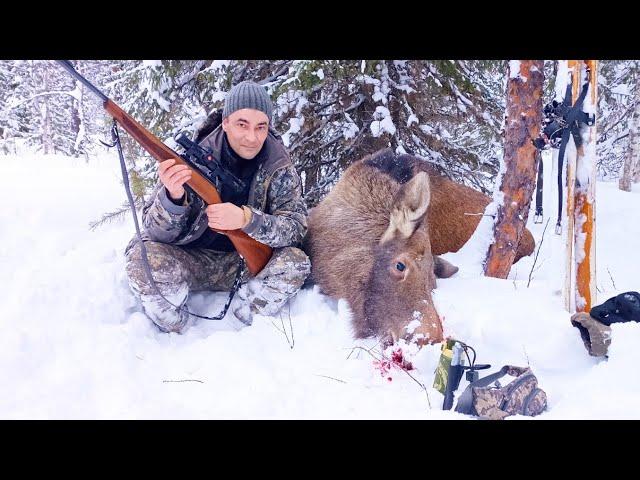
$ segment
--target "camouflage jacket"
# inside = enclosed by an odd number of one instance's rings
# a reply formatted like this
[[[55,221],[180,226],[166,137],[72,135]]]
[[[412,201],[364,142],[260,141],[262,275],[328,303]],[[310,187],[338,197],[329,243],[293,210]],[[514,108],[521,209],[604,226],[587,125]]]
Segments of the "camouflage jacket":
[[[288,154],[280,140],[270,132],[265,142],[266,158],[260,165],[254,176],[250,189],[247,205],[252,211],[251,221],[242,230],[256,240],[272,247],[296,246],[301,243],[307,229],[307,210],[302,195],[301,179],[294,167]],[[199,238],[208,228],[208,220],[205,210],[207,206],[202,199],[187,189],[187,195],[183,205],[176,205],[167,197],[167,191],[159,181],[157,186],[143,208],[142,221],[145,231],[142,235],[143,239],[178,245],[185,245]],[[220,158],[224,131],[219,126],[209,134],[201,143],[203,147],[212,149],[214,157]]]

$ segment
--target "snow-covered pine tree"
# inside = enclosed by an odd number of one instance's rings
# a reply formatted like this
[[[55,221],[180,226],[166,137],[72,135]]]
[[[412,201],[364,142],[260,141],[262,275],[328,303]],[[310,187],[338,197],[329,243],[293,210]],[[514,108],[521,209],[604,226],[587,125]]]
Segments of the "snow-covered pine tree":
[[[16,153],[17,144],[28,134],[29,126],[29,118],[30,110],[14,108],[19,104],[23,101],[24,90],[21,87],[22,82],[26,81],[26,66],[24,61],[0,60],[0,152],[7,154]]]
[[[89,99],[73,80],[64,75],[54,62],[41,60],[14,61],[2,60],[0,64],[0,75],[3,80],[0,84],[0,128],[2,132],[2,150],[6,153],[15,153],[17,145],[22,145],[48,153],[57,152],[75,156],[93,153],[96,143],[95,135],[104,129],[97,111],[102,108],[97,101]],[[90,66],[92,75],[98,65],[96,61],[76,61],[76,67],[81,71]]]
[[[504,74],[495,68],[501,62],[367,60],[363,61],[294,61],[288,76],[275,81],[280,84],[275,91],[278,105],[276,122],[305,180],[305,197],[309,205],[314,205],[335,182],[342,171],[354,161],[369,153],[385,147],[422,156],[441,166],[443,174],[487,192],[496,170],[500,146],[498,138],[503,98],[495,89],[501,87]]]
[[[342,171],[355,160],[380,148],[387,147],[420,155],[439,164],[446,175],[487,192],[497,169],[497,159],[500,151],[499,128],[504,100],[500,90],[504,73],[499,71],[500,62],[462,61],[409,61],[265,60],[220,61],[191,60],[187,61],[142,61],[114,62],[114,72],[107,86],[109,95],[127,111],[171,146],[173,136],[180,131],[195,131],[211,111],[222,107],[226,91],[239,81],[251,79],[265,85],[275,103],[274,128],[280,132],[304,181],[305,198],[310,206],[315,205],[336,181]],[[134,174],[148,180],[155,176],[155,163],[130,144],[128,152],[135,153]]]
[[[640,75],[640,60],[605,60],[599,62],[598,91],[598,115],[597,166],[598,178],[605,180],[618,179],[622,174],[623,166],[631,148],[629,127],[634,110],[636,94]],[[640,181],[637,176],[635,181]]]
[[[0,108],[0,128],[2,128],[3,151],[7,153],[15,153],[23,146],[29,147],[36,145],[42,145],[42,140],[38,118],[38,112],[31,100],[36,92],[36,87],[33,81],[33,61],[13,60],[0,60],[3,81],[0,85],[0,97],[2,101]]]

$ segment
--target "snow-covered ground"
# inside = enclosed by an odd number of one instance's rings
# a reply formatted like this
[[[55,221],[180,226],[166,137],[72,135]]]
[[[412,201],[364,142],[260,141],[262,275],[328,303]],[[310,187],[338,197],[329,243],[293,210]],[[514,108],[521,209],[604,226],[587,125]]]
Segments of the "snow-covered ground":
[[[302,290],[281,318],[257,317],[251,327],[239,328],[236,321],[196,321],[184,335],[160,333],[138,308],[125,280],[123,250],[134,231],[131,217],[90,231],[87,225],[126,201],[116,156],[108,155],[89,160],[31,154],[18,157],[0,157],[4,181],[0,193],[0,368],[0,419],[152,418],[361,418],[464,419],[469,417],[441,409],[442,397],[432,386],[440,346],[429,346],[412,355],[413,375],[394,368],[383,376],[367,349],[376,346],[376,340],[355,341],[350,334],[348,306],[320,295],[316,290]],[[561,292],[563,267],[561,238],[553,234],[554,218],[548,227],[529,289],[527,283],[534,256],[515,264],[508,281],[481,277],[463,269],[451,279],[440,280],[433,299],[445,322],[445,332],[475,347],[479,363],[492,363],[492,372],[504,364],[530,365],[548,396],[549,410],[538,418],[640,418],[640,376],[635,371],[640,362],[640,324],[614,324],[609,359],[590,358],[564,307]],[[630,193],[619,191],[614,183],[597,183],[597,304],[623,291],[639,290],[640,184]],[[189,305],[199,313],[216,314],[226,299],[222,294],[196,294]],[[555,213],[555,197],[545,192],[545,213]],[[465,266],[464,251],[444,257]],[[544,225],[529,225],[539,242]]]

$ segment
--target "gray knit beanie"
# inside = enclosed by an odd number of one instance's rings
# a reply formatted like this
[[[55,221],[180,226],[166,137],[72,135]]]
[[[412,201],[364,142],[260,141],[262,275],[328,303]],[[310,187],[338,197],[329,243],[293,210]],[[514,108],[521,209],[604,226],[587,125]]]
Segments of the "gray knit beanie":
[[[265,88],[252,81],[243,81],[232,88],[227,94],[225,101],[223,112],[223,118],[227,117],[234,112],[241,109],[248,108],[263,111],[271,121],[273,107],[272,102]]]

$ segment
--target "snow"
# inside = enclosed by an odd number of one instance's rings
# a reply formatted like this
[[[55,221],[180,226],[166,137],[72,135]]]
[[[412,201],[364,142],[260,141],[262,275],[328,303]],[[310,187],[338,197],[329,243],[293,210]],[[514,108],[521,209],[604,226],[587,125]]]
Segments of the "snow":
[[[289,147],[291,141],[290,139],[291,135],[295,134],[299,132],[304,123],[304,117],[303,116],[299,117],[293,117],[289,119],[289,128],[281,137],[285,146]]]
[[[374,120],[370,123],[370,129],[374,137],[378,137],[387,131],[390,135],[394,135],[396,131],[396,128],[391,117],[390,111],[385,107],[381,106],[377,106],[373,116]]]
[[[568,63],[567,61],[558,61],[558,70],[556,76],[554,90],[555,95],[554,98],[557,101],[561,103],[564,101],[567,85],[571,82],[570,77]]]
[[[405,372],[393,366],[384,375],[372,355],[380,356],[375,339],[353,340],[350,325],[350,312],[346,302],[330,300],[315,289],[303,289],[280,317],[256,317],[251,327],[242,327],[228,317],[219,322],[196,319],[183,335],[161,333],[141,312],[126,282],[123,251],[134,231],[131,215],[92,231],[87,225],[126,201],[115,151],[85,160],[29,153],[0,157],[7,178],[22,179],[25,165],[39,173],[30,178],[31,195],[26,195],[24,182],[6,182],[0,193],[3,208],[0,215],[0,371],[3,393],[0,397],[0,419],[147,419],[151,418],[280,419],[368,418],[379,419],[466,419],[470,417],[441,409],[443,397],[432,386],[440,351],[438,344],[417,350],[413,344],[402,348],[415,368],[410,374],[426,387],[426,391]],[[479,363],[490,363],[492,373],[505,364],[530,365],[549,399],[549,410],[535,419],[640,418],[640,378],[632,368],[640,362],[640,324],[614,324],[608,360],[590,357],[564,309],[561,295],[564,267],[562,238],[553,234],[557,196],[545,190],[545,214],[552,216],[528,287],[533,255],[515,264],[508,280],[480,277],[472,266],[477,259],[470,241],[460,252],[443,255],[461,269],[450,279],[439,279],[432,299],[444,320],[445,332],[476,348]],[[621,292],[637,290],[640,184],[630,192],[618,191],[616,183],[597,182],[597,304]],[[227,299],[225,294],[197,293],[187,305],[197,313],[216,314]],[[554,185],[549,155],[545,155],[545,185]],[[529,214],[529,227],[539,243],[544,225],[533,225],[533,212]],[[464,379],[457,394],[467,385]]]
[[[419,120],[417,116],[415,114],[411,113],[407,119],[407,127],[411,127],[412,124],[415,123],[419,124]]]
[[[625,95],[630,95],[629,85],[625,83],[622,83],[611,88],[611,92],[612,94]]]
[[[517,60],[510,60],[509,63],[509,78],[520,78],[521,82],[525,82],[527,81],[527,77],[521,74],[520,68],[521,66],[521,62]]]
[[[349,123],[343,124],[342,129],[343,137],[348,140],[355,137],[359,130],[358,126],[349,118],[347,118],[351,121]],[[346,117],[348,117],[348,114],[345,114]]]

